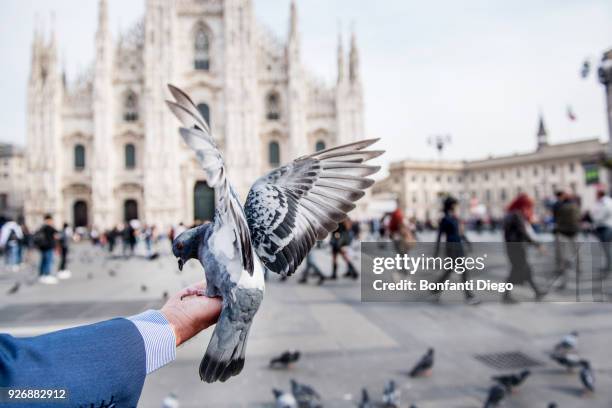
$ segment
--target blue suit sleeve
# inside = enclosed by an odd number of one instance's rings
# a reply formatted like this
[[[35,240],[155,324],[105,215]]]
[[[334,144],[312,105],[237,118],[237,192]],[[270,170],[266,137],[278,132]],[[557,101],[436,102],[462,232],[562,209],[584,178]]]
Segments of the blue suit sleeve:
[[[0,387],[35,389],[65,389],[68,393],[68,399],[64,403],[50,402],[33,403],[31,401],[5,405],[9,407],[60,407],[64,406],[90,408],[107,407],[135,407],[140,396],[146,374],[146,357],[143,339],[139,331],[130,320],[119,318],[90,325],[73,328],[31,338],[17,338],[4,334],[0,334]]]

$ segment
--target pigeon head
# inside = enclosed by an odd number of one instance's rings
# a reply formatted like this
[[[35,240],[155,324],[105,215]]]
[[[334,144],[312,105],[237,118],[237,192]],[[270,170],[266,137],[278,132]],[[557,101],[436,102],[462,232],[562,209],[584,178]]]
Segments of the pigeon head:
[[[191,259],[198,257],[198,250],[199,246],[202,241],[205,231],[211,224],[204,224],[185,231],[176,237],[173,242],[172,248],[173,254],[178,260],[178,264],[179,270],[182,270],[185,263]]]
[[[520,376],[523,379],[527,377],[531,374],[530,370],[526,370],[528,369],[521,371]]]

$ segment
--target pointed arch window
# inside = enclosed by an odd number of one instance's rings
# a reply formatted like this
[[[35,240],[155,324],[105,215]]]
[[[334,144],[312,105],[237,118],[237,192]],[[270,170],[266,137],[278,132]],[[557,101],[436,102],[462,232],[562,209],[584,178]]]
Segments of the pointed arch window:
[[[133,91],[129,91],[125,96],[124,105],[124,120],[127,122],[134,122],[138,120],[138,100],[137,96]]]
[[[134,144],[128,143],[130,144],[126,144],[124,149],[125,151],[125,168],[128,169],[134,169],[136,166],[136,150]]]
[[[280,98],[277,92],[270,92],[266,98],[266,118],[269,120],[280,120]]]
[[[320,151],[325,150],[326,146],[325,142],[322,140],[318,140],[315,145],[315,151]]]
[[[74,166],[75,170],[83,170],[85,167],[85,148],[82,144],[77,144],[74,148]]]
[[[278,142],[274,141],[273,141],[269,143],[268,148],[268,152],[269,164],[273,167],[278,167],[280,164],[280,147]]]
[[[204,26],[200,25],[196,29],[194,41],[194,69],[199,70],[208,71],[210,68],[210,38]]]

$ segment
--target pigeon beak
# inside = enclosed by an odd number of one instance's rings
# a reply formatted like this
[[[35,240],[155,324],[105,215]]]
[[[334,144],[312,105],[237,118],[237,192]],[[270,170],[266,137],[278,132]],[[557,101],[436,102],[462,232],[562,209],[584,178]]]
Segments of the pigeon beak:
[[[178,265],[179,271],[182,271],[184,265],[184,261],[183,260],[179,258],[178,261]]]

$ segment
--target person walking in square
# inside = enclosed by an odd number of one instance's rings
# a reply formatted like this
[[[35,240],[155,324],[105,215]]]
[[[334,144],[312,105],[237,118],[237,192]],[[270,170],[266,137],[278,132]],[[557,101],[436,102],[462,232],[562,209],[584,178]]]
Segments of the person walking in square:
[[[533,278],[533,273],[527,257],[527,244],[535,245],[539,244],[530,222],[533,216],[533,201],[525,194],[521,192],[512,202],[509,206],[503,222],[504,230],[504,237],[507,255],[511,266],[510,272],[506,282],[515,285],[521,285],[526,282],[530,285],[534,292],[536,300],[539,300],[546,294],[538,288]],[[510,291],[505,291],[503,297],[504,302],[509,303],[516,303],[516,301],[511,295]]]
[[[6,259],[6,264],[14,271],[18,269],[21,263],[21,246],[24,239],[24,235],[20,225],[14,221],[9,219],[2,226],[0,233],[0,248],[4,248]]]
[[[457,213],[458,200],[449,195],[443,202],[443,215],[439,222],[438,233],[434,255],[436,258],[438,255],[443,235],[446,239],[445,246],[445,257],[454,259],[466,256],[465,255],[464,243],[469,243],[463,232],[463,227]],[[466,302],[471,305],[479,304],[480,302],[471,291],[466,288],[464,292]],[[449,268],[442,275],[437,282],[442,283],[449,279],[454,270]],[[461,275],[462,280],[465,284],[469,279],[468,272],[464,271]],[[442,292],[437,290],[433,292],[437,300]]]
[[[34,243],[40,251],[41,255],[39,271],[39,282],[45,284],[58,284],[58,279],[53,275],[54,253],[58,232],[53,225],[53,220],[52,215],[48,214],[44,216],[44,221],[42,227],[34,234]]]
[[[579,273],[578,246],[576,239],[580,229],[580,209],[576,198],[565,192],[560,192],[557,194],[558,200],[553,210],[555,225],[555,242],[557,278],[559,290],[565,289],[567,282],[567,270],[575,263],[576,269],[576,273]]]
[[[67,268],[68,256],[69,250],[69,246],[72,235],[72,230],[67,223],[64,223],[61,231],[59,235],[60,259],[60,263],[59,270],[57,276],[60,279],[67,279],[71,277],[71,272]]]
[[[606,193],[605,187],[598,187],[596,194],[596,202],[593,207],[591,215],[594,226],[594,230],[595,234],[601,243],[602,249],[605,259],[605,266],[602,267],[602,271],[606,276],[609,275],[612,270],[612,199]]]

